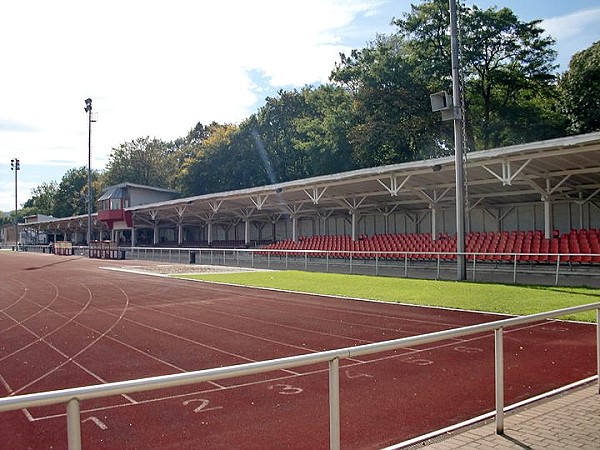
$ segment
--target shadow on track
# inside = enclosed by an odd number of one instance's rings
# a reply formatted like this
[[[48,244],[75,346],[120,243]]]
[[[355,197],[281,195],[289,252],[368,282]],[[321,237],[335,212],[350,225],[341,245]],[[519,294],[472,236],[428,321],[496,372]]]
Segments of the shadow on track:
[[[35,270],[39,270],[44,268],[67,263],[80,260],[83,259],[88,259],[85,257],[78,257],[74,258],[71,258],[66,260],[54,262],[52,263],[36,267],[29,267],[22,269],[25,270],[30,271]]]

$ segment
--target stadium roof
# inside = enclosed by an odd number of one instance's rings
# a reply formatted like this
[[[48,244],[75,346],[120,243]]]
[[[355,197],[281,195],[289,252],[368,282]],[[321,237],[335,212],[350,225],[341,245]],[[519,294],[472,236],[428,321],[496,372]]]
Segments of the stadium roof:
[[[128,194],[127,189],[130,188],[139,189],[139,190],[172,194],[171,197],[178,196],[181,194],[178,191],[150,186],[131,183],[129,182],[124,182],[115,185],[109,186],[103,189],[103,195],[96,201],[101,201],[116,198],[125,198]]]
[[[349,211],[372,212],[413,211],[427,209],[435,203],[438,208],[455,208],[455,162],[454,156],[358,170],[240,190],[189,197],[125,208],[132,212],[134,227],[183,223],[187,225],[201,224],[210,221],[217,223],[229,223],[247,219],[258,221],[273,221],[290,215],[327,217],[331,215],[347,215]],[[481,151],[467,154],[466,173],[468,207],[496,208],[529,203],[538,203],[545,197],[553,201],[594,202],[600,210],[600,132]],[[85,215],[28,224],[37,225],[42,229],[86,229]],[[106,228],[94,215],[94,227]]]
[[[454,156],[371,168],[246,189],[191,197],[127,208],[134,213],[134,225],[151,224],[155,221],[192,224],[210,221],[225,222],[245,219],[258,220],[273,220],[286,215],[310,216],[343,213],[355,209],[363,212],[401,210],[407,211],[427,209],[435,202],[439,208],[455,208],[455,163]],[[467,195],[469,207],[499,207],[517,204],[541,202],[542,197],[558,201],[593,201],[600,198],[600,132],[481,151],[472,152],[467,155],[466,169]]]

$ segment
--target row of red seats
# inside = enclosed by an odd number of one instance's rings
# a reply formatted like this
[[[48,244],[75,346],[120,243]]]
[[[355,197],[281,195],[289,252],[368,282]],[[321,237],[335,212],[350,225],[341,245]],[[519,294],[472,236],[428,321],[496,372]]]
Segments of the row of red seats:
[[[574,230],[561,236],[557,229],[551,239],[545,239],[542,231],[482,232],[469,232],[465,238],[465,248],[469,258],[484,261],[512,261],[516,255],[518,262],[556,262],[559,257],[561,262],[600,263],[600,231],[593,229],[587,230]],[[393,259],[438,259],[455,259],[456,245],[456,237],[442,232],[434,241],[430,233],[418,233],[414,234],[381,234],[370,236],[362,234],[355,242],[347,235],[301,237],[297,242],[285,240],[266,246],[267,250],[284,250],[284,252],[270,252],[271,255],[283,255],[290,250],[312,250],[314,256],[348,257],[350,251],[354,258],[375,258],[374,252],[381,252],[377,257]]]
[[[546,239],[540,231],[532,233],[514,232],[488,233],[487,235],[471,236],[466,245],[466,251],[470,253],[491,253],[491,255],[475,255],[471,257],[486,260],[508,260],[515,257],[507,254],[499,256],[496,254],[507,253],[517,254],[518,261],[555,262],[560,254],[560,260],[566,262],[600,262],[600,256],[594,255],[600,253],[599,235],[596,229],[588,230],[573,230],[560,236],[559,232],[555,230],[552,238]]]

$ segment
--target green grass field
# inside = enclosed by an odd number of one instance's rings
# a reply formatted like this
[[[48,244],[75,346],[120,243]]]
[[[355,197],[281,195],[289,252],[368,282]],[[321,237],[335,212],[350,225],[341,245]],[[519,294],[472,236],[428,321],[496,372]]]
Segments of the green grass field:
[[[437,306],[469,310],[501,313],[515,315],[525,315],[585,304],[600,302],[600,289],[547,286],[531,286],[465,282],[439,281],[354,275],[292,271],[269,271],[234,273],[191,275],[179,275],[180,277],[210,281],[330,295],[420,305]],[[565,316],[566,319],[592,322],[596,320],[595,310],[575,315]]]

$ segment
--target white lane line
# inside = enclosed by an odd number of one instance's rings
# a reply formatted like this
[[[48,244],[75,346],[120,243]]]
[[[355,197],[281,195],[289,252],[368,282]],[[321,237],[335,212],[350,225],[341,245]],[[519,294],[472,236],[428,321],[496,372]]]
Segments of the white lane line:
[[[168,313],[160,309],[149,307],[139,306],[139,308],[151,311],[160,315],[177,318],[194,324],[216,329],[220,331],[224,331],[228,333],[239,335],[262,341],[268,342],[274,344],[295,349],[301,350],[305,352],[317,353],[321,350],[313,349],[306,346],[301,346],[272,339],[267,338],[260,336],[225,327],[219,326],[205,322],[199,321],[180,314]],[[370,343],[369,341],[354,339],[348,339],[363,343]],[[294,328],[298,331],[311,331],[299,328]],[[332,337],[337,335],[328,335]],[[325,335],[325,333],[319,333]]]
[[[245,362],[257,362],[257,360],[238,354],[203,343],[203,342],[188,338],[144,323],[127,317],[125,317],[122,321],[131,323],[155,332],[163,334],[173,338],[197,345],[201,347],[239,359]],[[91,308],[109,315],[114,315],[112,312],[103,310],[96,307],[91,307]],[[284,370],[295,375],[296,373],[292,371]]]
[[[13,391],[10,395],[15,395],[36,383],[46,378],[57,371],[68,363],[72,363],[94,378],[103,383],[108,382],[86,367],[76,361],[75,358],[83,353],[91,347],[114,328],[121,320],[127,310],[127,306],[129,303],[129,298],[126,292],[120,288],[116,287],[124,294],[126,301],[121,312],[121,313],[111,326],[82,349],[78,352],[71,356],[68,355],[49,342],[44,338],[28,328],[22,325],[26,330],[38,338],[42,342],[65,358],[65,361],[60,363],[52,369],[48,371],[43,375]],[[88,308],[91,301],[92,294],[88,287],[86,288],[90,294],[89,300],[78,313],[75,317]],[[125,394],[122,396],[134,404],[135,400]]]
[[[75,320],[75,318],[84,312],[91,302],[91,292],[86,288],[88,291],[88,299],[86,303],[74,316],[70,317],[58,313],[49,306],[53,303],[60,297],[57,286],[54,284],[49,282],[47,283],[54,287],[56,292],[54,300],[45,306],[32,300],[27,300],[28,302],[40,307],[43,308],[24,321],[21,321],[14,325],[15,326],[19,325],[25,328],[23,324],[28,320],[33,317],[44,311],[48,311],[58,316],[64,317],[69,320],[43,335],[40,335],[37,339],[22,347],[0,358],[0,362],[23,351],[32,346],[40,342],[45,342],[44,339],[58,331]]]
[[[4,311],[13,307],[26,297],[28,293],[28,289],[26,285],[22,282],[19,280],[14,279],[16,280],[14,280],[3,281],[3,290],[7,287],[9,282],[12,281],[19,283],[22,287],[22,293],[11,303],[7,305],[0,309],[0,312],[4,312]],[[15,293],[11,291],[11,294],[15,295]]]
[[[29,422],[34,422],[36,419],[30,413],[28,409],[25,408],[21,409],[21,410]],[[10,395],[11,391],[12,393],[12,389],[8,383],[1,374],[0,376],[0,384],[2,384]]]
[[[148,353],[142,349],[129,344],[114,337],[110,335],[105,334],[104,337],[106,339],[117,343],[131,350],[141,354],[145,357],[149,358],[183,373],[187,372],[187,370],[174,364],[155,356]],[[102,331],[91,327],[79,321],[75,320],[74,322],[81,327],[95,333],[102,333]],[[218,387],[222,387],[221,385],[215,382],[207,382],[214,385]],[[62,317],[68,318],[68,316],[64,316],[63,314],[56,312],[56,314]],[[81,304],[75,300],[66,299],[74,303]],[[109,313],[105,314],[113,315]]]
[[[9,315],[9,314],[5,311],[11,307],[3,308],[0,312],[10,318],[15,323],[8,328],[1,332],[5,332],[18,327],[22,324],[30,320],[45,311],[50,310],[51,305],[59,298],[58,290],[55,285],[45,280],[41,280],[51,285],[54,289],[54,297],[48,304],[44,305],[35,302],[31,300],[26,298],[31,292],[27,286],[20,282],[24,287],[24,293],[22,297],[18,299],[18,301],[13,303],[12,307],[17,303],[23,300],[41,307],[41,309],[23,319],[18,320]]]

